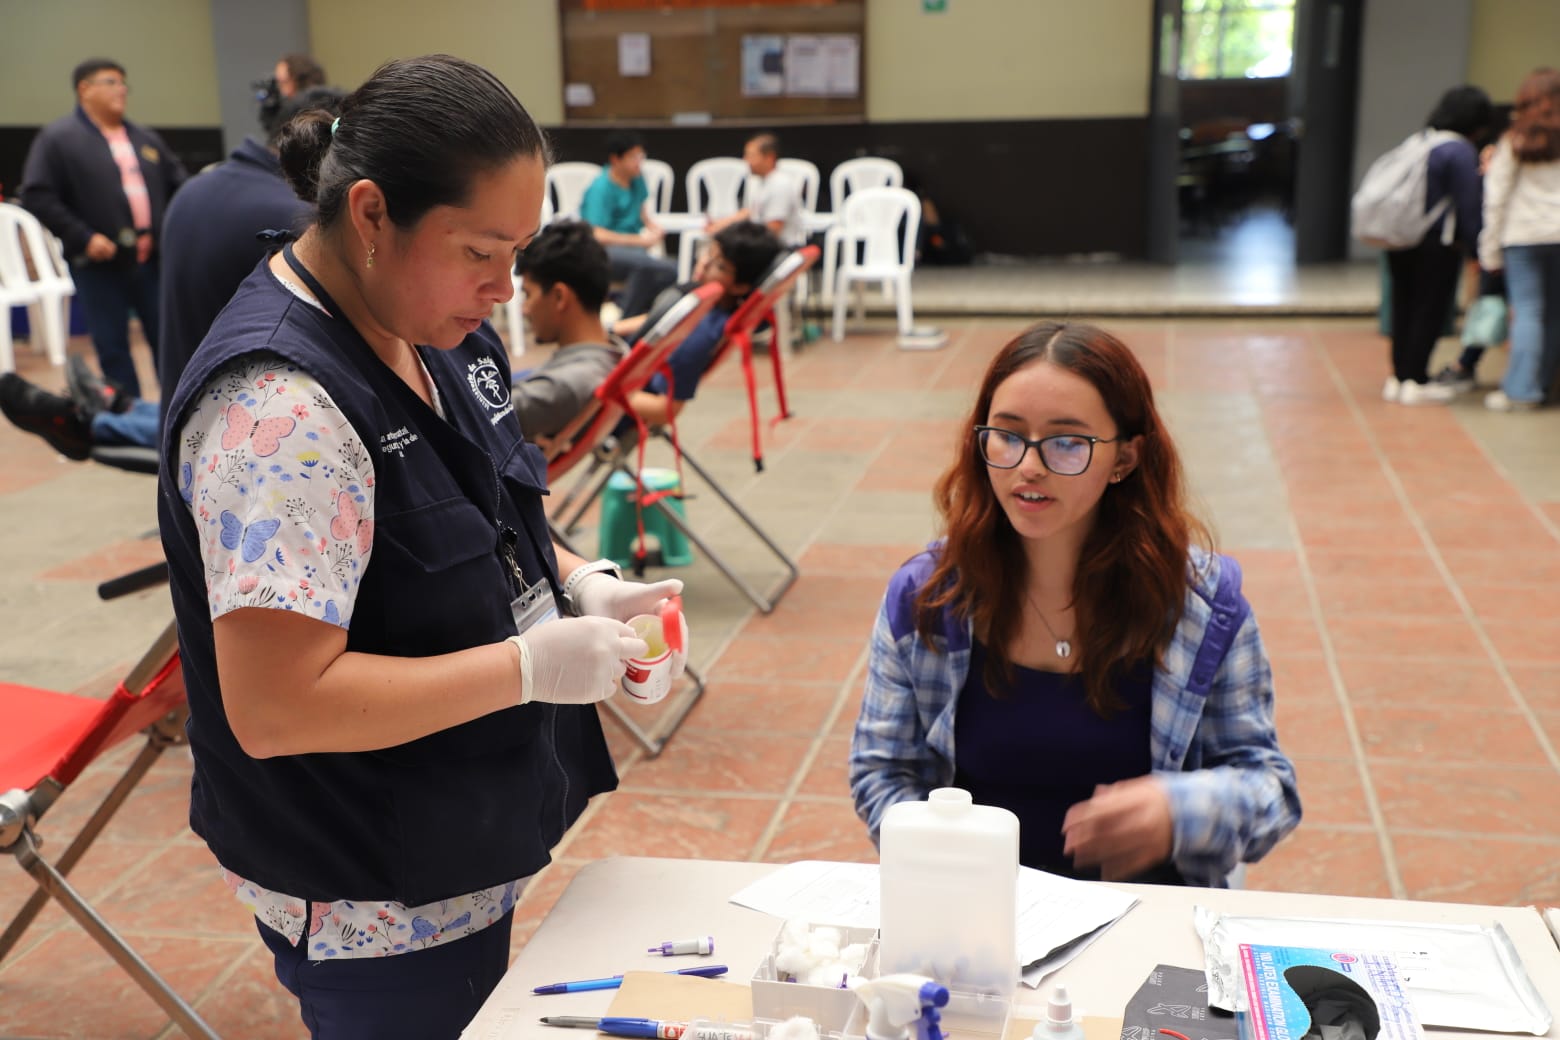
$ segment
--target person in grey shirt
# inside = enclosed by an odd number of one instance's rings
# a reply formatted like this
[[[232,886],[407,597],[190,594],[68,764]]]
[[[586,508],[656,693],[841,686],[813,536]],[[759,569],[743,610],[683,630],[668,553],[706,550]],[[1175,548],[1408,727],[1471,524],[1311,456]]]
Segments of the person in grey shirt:
[[[607,254],[587,223],[563,220],[545,227],[519,255],[517,263],[523,297],[522,312],[537,342],[558,344],[558,348],[540,367],[516,374],[511,393],[525,437],[543,446],[580,412],[594,391],[626,353],[624,344],[604,330],[599,314],[608,290],[610,265]]]

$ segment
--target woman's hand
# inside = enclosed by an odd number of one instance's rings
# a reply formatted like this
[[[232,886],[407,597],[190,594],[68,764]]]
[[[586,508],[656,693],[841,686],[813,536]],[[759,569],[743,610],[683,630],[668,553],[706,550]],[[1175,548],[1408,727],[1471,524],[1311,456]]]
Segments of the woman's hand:
[[[1076,867],[1100,866],[1102,880],[1126,880],[1139,875],[1169,859],[1172,851],[1173,827],[1168,793],[1160,782],[1151,775],[1096,787],[1093,797],[1070,807],[1063,821],[1064,855],[1070,855]]]
[[[573,593],[575,603],[581,614],[612,618],[625,622],[638,615],[654,614],[663,600],[682,593],[683,583],[680,579],[669,579],[649,584],[616,579],[609,574],[600,573],[587,576]]]

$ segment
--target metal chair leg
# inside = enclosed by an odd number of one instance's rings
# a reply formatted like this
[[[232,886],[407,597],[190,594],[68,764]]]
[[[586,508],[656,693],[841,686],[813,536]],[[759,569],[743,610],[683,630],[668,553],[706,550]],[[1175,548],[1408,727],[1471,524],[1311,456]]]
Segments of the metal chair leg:
[[[577,529],[580,520],[599,496],[603,493],[616,465],[616,460],[610,463],[597,456],[593,456],[588,468],[563,497],[553,515],[558,518],[558,529],[570,534]],[[589,490],[572,514],[568,513],[569,508],[588,486]]]
[[[153,739],[147,743],[58,859],[54,867],[62,879],[69,873],[113,817],[168,745]],[[47,905],[49,893],[41,887],[32,894],[0,936],[0,960],[4,959],[20,940],[38,914]]]
[[[682,458],[733,512],[763,543],[785,568],[787,574],[766,598],[740,576],[736,574],[718,553],[687,524],[686,520],[661,502],[656,503],[668,520],[692,541],[727,578],[764,614],[771,613],[778,602],[799,576],[799,567],[756,521],[710,474],[687,450],[683,449]]]
[[[57,900],[65,911],[110,955],[192,1040],[220,1040],[219,1036],[114,930],[70,885],[59,871],[39,856],[30,832],[24,832],[16,858],[44,892]]]
[[[687,697],[675,713],[662,720],[656,728],[660,731],[658,735],[649,734],[628,714],[614,697],[600,703],[644,749],[650,758],[657,757],[702,696],[706,688],[706,682],[697,670],[690,665],[685,668],[684,678],[692,682],[694,686],[692,694]]]

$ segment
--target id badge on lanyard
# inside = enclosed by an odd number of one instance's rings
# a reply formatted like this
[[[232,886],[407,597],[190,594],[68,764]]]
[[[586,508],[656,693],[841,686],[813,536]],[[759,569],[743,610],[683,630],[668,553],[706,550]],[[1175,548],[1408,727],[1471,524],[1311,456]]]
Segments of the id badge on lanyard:
[[[517,584],[523,590],[511,603],[511,610],[518,634],[523,634],[530,628],[556,620],[560,617],[551,585],[545,575],[533,584],[526,585],[514,548],[518,535],[506,526],[501,531],[504,548],[504,557]]]

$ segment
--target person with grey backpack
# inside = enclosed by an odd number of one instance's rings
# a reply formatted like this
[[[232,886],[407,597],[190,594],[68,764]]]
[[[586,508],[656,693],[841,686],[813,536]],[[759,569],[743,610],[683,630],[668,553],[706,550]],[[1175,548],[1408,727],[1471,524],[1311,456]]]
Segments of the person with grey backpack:
[[[1448,402],[1455,396],[1455,388],[1430,381],[1428,363],[1452,302],[1464,257],[1475,252],[1482,221],[1482,189],[1478,166],[1478,148],[1493,122],[1493,109],[1488,94],[1474,86],[1460,86],[1445,92],[1430,116],[1427,127],[1372,163],[1351,203],[1352,234],[1363,242],[1385,248],[1392,281],[1392,315],[1391,373],[1383,387],[1384,400],[1411,405]]]

